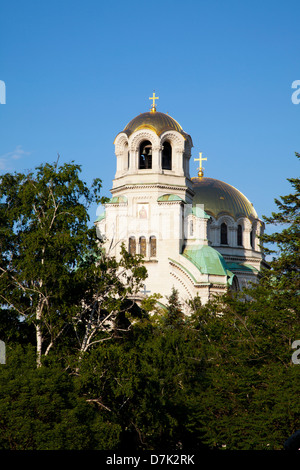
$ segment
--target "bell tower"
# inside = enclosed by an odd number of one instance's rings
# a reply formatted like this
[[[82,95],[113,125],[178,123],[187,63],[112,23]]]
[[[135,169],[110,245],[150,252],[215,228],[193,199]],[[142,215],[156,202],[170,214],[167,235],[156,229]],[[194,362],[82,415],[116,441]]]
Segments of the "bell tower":
[[[183,252],[186,235],[186,221],[187,207],[191,208],[194,194],[192,181],[189,171],[189,163],[193,144],[190,135],[185,132],[177,121],[167,114],[157,111],[156,102],[159,98],[154,93],[150,99],[152,103],[150,110],[133,118],[115,138],[116,171],[111,192],[113,197],[105,206],[105,212],[97,221],[98,236],[104,239],[107,252],[118,259],[122,242],[130,254],[141,254],[148,273],[147,291],[159,292],[161,279],[166,279],[168,283],[167,290],[171,291],[170,265],[168,261]]]

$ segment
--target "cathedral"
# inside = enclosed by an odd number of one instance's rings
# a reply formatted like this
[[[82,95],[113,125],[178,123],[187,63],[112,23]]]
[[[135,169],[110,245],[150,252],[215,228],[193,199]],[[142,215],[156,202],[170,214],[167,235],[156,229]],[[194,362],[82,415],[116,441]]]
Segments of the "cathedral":
[[[215,295],[231,290],[240,290],[255,279],[265,261],[259,245],[259,236],[263,233],[264,225],[249,200],[236,188],[225,182],[204,176],[202,152],[195,161],[199,161],[198,177],[190,176],[189,167],[193,145],[191,136],[185,132],[176,120],[167,114],[157,111],[156,102],[157,98],[153,92],[151,110],[133,118],[115,138],[116,171],[111,191],[112,198],[105,205],[105,211],[95,221],[98,238],[103,239],[106,252],[110,255],[119,257],[122,242],[131,254],[141,254],[148,274],[144,288],[140,293],[141,297],[156,293],[162,295],[162,305],[175,287],[182,301],[192,299],[198,295],[204,304]]]

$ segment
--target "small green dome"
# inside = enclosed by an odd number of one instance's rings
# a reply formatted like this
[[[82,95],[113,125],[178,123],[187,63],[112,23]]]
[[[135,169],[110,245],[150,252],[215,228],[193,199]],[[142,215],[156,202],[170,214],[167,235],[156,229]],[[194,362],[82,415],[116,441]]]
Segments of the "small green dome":
[[[157,201],[160,202],[170,202],[175,201],[184,202],[184,201],[180,196],[173,194],[166,194],[159,197],[158,197]]]
[[[103,213],[98,216],[95,221],[95,223],[98,222],[103,221],[101,220],[105,219],[106,215],[104,211]]]
[[[106,204],[116,204],[127,203],[127,197],[125,196],[115,196],[111,198]]]
[[[192,245],[186,247],[183,252],[183,256],[187,258],[190,261],[198,268],[201,273],[206,274],[222,275],[232,277],[233,273],[230,272],[228,268],[224,258],[219,252],[212,247],[207,245]]]

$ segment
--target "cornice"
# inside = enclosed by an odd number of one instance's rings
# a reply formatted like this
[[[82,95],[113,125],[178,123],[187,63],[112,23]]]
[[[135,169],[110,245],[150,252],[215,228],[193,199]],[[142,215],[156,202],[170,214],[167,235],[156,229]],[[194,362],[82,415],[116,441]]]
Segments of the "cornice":
[[[132,183],[130,184],[125,184],[116,188],[112,188],[110,191],[112,194],[120,191],[124,192],[125,191],[137,189],[153,188],[162,189],[166,189],[177,190],[181,191],[183,190],[185,191],[193,197],[194,193],[189,187],[185,185],[181,185],[162,183]]]
[[[223,258],[224,256],[225,261],[235,261],[240,263],[251,262],[259,263],[263,261],[262,257],[256,257],[258,258],[244,256],[242,257],[231,255],[222,254]],[[259,253],[261,252],[256,252]]]

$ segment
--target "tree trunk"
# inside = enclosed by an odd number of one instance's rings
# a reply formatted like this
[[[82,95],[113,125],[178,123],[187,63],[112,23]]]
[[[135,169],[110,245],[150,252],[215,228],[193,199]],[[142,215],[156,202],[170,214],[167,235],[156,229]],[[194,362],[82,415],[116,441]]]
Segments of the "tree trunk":
[[[42,354],[42,344],[43,342],[41,325],[42,315],[43,305],[43,301],[39,301],[36,312],[36,348],[37,368],[42,366],[42,361],[41,363]]]

